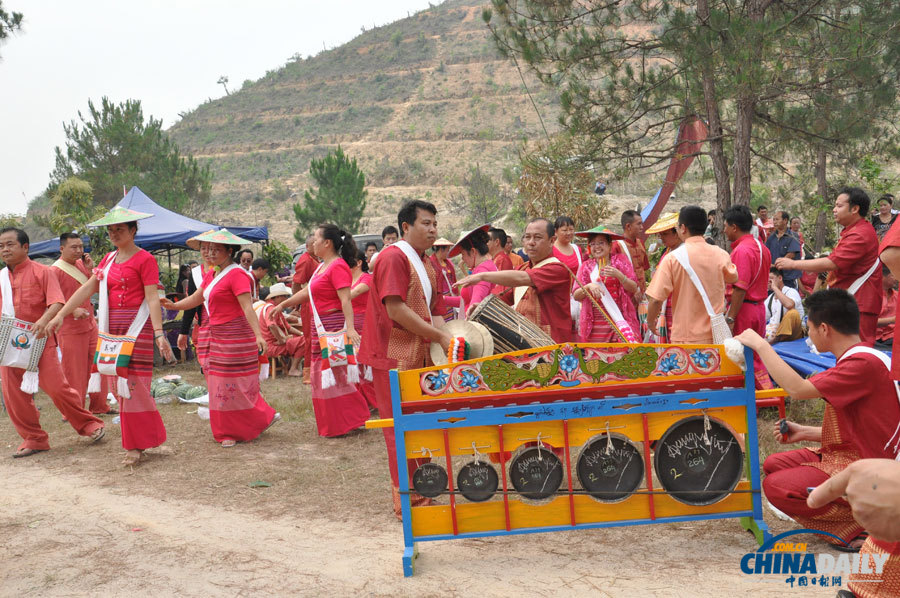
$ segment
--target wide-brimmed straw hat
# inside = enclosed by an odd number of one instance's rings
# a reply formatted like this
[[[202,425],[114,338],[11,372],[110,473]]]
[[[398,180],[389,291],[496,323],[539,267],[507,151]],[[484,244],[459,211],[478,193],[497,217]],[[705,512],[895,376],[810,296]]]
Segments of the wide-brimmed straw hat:
[[[107,212],[104,216],[97,220],[86,225],[94,228],[130,222],[133,222],[147,218],[153,217],[153,214],[140,212],[119,206],[115,206]]]
[[[224,245],[242,245],[252,243],[252,241],[244,239],[232,233],[226,229],[216,230],[214,229],[191,238],[185,242],[192,249],[199,250],[201,242],[205,242],[216,243]]]
[[[605,226],[601,225],[592,229],[583,231],[576,232],[575,235],[579,237],[586,238],[600,234],[605,235],[612,241],[623,240],[626,238],[622,235]]]
[[[460,244],[468,238],[469,236],[478,231],[488,231],[491,226],[489,222],[471,230],[461,233],[459,240],[453,245],[447,257],[454,257],[460,254],[461,251]]]
[[[445,238],[441,237],[433,243],[433,247],[450,247],[455,244],[451,241],[450,241]]]
[[[659,217],[657,221],[651,226],[644,230],[645,235],[654,234],[677,228],[679,215],[677,212],[672,212]]]
[[[469,343],[470,349],[469,360],[494,355],[494,345],[493,338],[487,328],[478,322],[456,319],[448,322],[442,327],[454,337],[462,337]],[[447,353],[438,342],[432,342],[430,346],[430,354],[434,365],[444,365],[448,363]]]
[[[290,289],[283,283],[279,282],[270,286],[267,298],[271,298],[281,296],[291,296],[292,294]]]

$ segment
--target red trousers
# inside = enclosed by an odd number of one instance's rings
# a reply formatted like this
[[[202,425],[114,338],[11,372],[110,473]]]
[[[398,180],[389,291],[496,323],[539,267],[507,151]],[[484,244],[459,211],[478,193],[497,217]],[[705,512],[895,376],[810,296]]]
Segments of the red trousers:
[[[96,325],[90,332],[73,334],[59,333],[57,337],[62,356],[62,369],[67,381],[83,400],[86,393],[96,346],[98,333]],[[90,394],[90,412],[96,414],[103,414],[108,412],[110,408],[106,400],[108,389],[108,378],[101,375],[101,391]]]
[[[763,304],[750,304],[745,301],[742,305],[735,319],[732,333],[736,336],[745,330],[751,329],[758,333],[761,337],[765,338],[765,329],[766,325],[765,314],[765,308]],[[754,353],[755,386],[757,390],[769,389],[773,388],[766,369],[758,354]]]
[[[857,537],[864,530],[853,519],[851,509],[846,501],[839,499],[823,507],[816,509],[809,508],[806,502],[809,493],[806,488],[816,487],[827,481],[830,476],[821,470],[802,463],[819,463],[822,457],[806,448],[769,455],[762,466],[766,475],[762,485],[766,497],[773,506],[794,518],[805,527],[829,532],[849,541]],[[833,539],[823,536],[826,541],[836,543]]]
[[[389,371],[372,368],[377,406],[380,419],[393,418],[389,376]],[[391,478],[394,489],[399,487],[399,477],[394,428],[387,427],[382,429],[386,443]],[[412,474],[420,464],[430,462],[429,457],[419,459],[407,459],[408,476]]]
[[[77,433],[83,436],[90,436],[96,430],[104,426],[103,422],[84,408],[84,394],[80,395],[67,381],[57,356],[56,343],[48,342],[40,360],[38,368],[40,388],[49,395],[55,406]],[[0,367],[0,378],[2,378],[2,390],[9,416],[17,432],[23,439],[18,449],[48,450],[50,447],[47,433],[40,426],[40,414],[34,403],[33,396],[25,393],[19,388],[25,371],[19,368]]]
[[[312,335],[312,314],[308,303],[303,303],[300,308],[301,330],[303,334],[303,338],[307,340],[304,355],[303,353],[304,361],[303,381],[306,382],[310,381],[312,358],[312,344],[309,340]]]
[[[873,347],[876,339],[877,322],[879,314],[868,313],[860,312],[860,336],[862,343],[869,347]]]

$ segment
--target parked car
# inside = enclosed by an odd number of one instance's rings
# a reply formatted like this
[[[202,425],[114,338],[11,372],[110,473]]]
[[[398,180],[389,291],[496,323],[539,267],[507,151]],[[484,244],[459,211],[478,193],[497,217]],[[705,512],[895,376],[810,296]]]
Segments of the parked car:
[[[358,234],[353,236],[355,242],[360,251],[364,251],[366,245],[371,242],[376,243],[378,252],[383,248],[383,242],[381,236],[378,234]],[[306,252],[306,244],[296,247],[292,254],[292,266],[291,271],[294,272],[298,258]]]

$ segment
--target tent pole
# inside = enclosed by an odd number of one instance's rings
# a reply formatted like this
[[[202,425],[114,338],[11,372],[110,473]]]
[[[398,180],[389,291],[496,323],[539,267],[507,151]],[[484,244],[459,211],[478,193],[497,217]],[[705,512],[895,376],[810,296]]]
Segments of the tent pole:
[[[171,250],[171,246],[167,246],[168,266],[170,273],[172,268],[172,264],[171,257],[172,259]]]

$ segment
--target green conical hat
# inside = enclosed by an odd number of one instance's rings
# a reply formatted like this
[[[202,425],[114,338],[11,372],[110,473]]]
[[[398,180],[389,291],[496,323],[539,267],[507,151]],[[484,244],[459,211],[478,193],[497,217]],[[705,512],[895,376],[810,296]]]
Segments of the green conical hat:
[[[603,225],[601,225],[589,230],[575,232],[576,236],[587,238],[594,235],[601,234],[606,235],[611,241],[624,240],[624,236]]]
[[[200,243],[205,242],[216,243],[224,245],[245,245],[253,242],[240,237],[223,228],[219,230],[211,230],[187,240],[186,243],[189,247],[196,250],[200,248]]]
[[[104,216],[88,225],[90,227],[102,227],[117,224],[137,221],[147,218],[153,217],[153,214],[143,213],[119,206],[115,206],[107,212]]]

